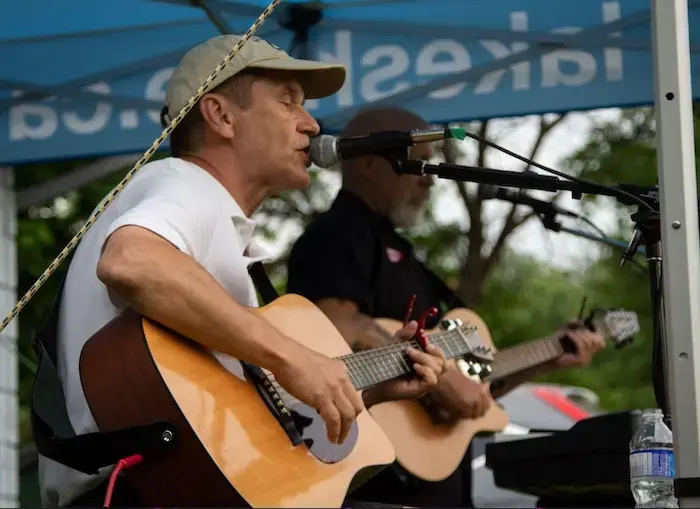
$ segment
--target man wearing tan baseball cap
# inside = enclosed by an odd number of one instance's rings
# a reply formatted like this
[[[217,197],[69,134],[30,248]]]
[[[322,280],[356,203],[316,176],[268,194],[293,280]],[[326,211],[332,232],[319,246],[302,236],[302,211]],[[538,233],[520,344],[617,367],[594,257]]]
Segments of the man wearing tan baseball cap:
[[[340,65],[294,59],[269,43],[257,38],[248,40],[170,136],[172,157],[149,162],[135,175],[84,236],[71,261],[60,298],[57,343],[60,375],[70,421],[78,435],[98,431],[82,386],[78,364],[85,342],[127,307],[195,341],[213,353],[224,369],[238,369],[232,357],[267,369],[287,392],[317,410],[326,425],[329,441],[342,442],[362,409],[401,394],[418,395],[435,385],[444,367],[444,355],[435,347],[409,353],[416,368],[416,377],[382,383],[359,394],[350,379],[344,363],[316,352],[285,335],[250,309],[260,305],[247,267],[270,257],[255,241],[253,213],[267,197],[309,185],[309,138],[319,133],[319,126],[303,106],[306,99],[330,96],[343,85],[346,70]],[[162,121],[169,124],[241,38],[227,34],[208,40],[188,52],[174,71],[166,91]],[[91,477],[44,458],[40,458],[39,473],[43,506],[103,506],[112,467]],[[172,505],[184,506],[231,505],[222,492],[194,482],[174,504],[168,490],[143,501],[141,493],[130,492],[128,482],[118,481],[111,502],[113,506]],[[397,332],[397,340],[411,338],[417,331],[416,321]],[[118,363],[122,360],[110,358],[104,362]]]
[[[245,69],[263,69],[289,71],[299,81],[307,99],[316,99],[330,96],[339,90],[345,81],[346,71],[343,65],[296,59],[291,57],[278,47],[253,35],[243,44],[241,49],[219,74],[208,89],[211,90]],[[237,35],[221,35],[208,40],[187,52],[169,79],[165,101],[168,117],[168,123],[175,117],[231,50],[242,38]]]

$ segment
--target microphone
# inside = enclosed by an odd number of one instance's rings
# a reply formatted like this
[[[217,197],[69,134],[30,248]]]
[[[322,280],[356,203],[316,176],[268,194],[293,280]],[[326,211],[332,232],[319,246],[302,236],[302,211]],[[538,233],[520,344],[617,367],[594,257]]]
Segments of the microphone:
[[[322,168],[329,168],[337,164],[341,161],[368,155],[382,154],[391,151],[406,149],[414,144],[438,141],[450,137],[455,137],[452,129],[432,129],[424,130],[383,131],[362,136],[343,138],[337,138],[331,135],[320,135],[312,138],[310,144],[310,158],[313,163]]]

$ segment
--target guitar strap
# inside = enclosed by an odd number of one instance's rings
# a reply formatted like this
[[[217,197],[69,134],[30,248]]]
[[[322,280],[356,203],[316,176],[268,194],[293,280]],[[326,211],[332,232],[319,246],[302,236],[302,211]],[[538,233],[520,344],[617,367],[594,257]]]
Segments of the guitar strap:
[[[40,454],[55,461],[87,474],[96,474],[105,458],[98,458],[95,451],[106,451],[109,446],[107,436],[100,433],[77,435],[69,419],[65,397],[57,370],[57,344],[59,312],[67,271],[62,276],[61,282],[47,319],[40,330],[32,332],[32,343],[37,359],[37,368],[32,389],[30,412],[33,439]]]
[[[67,270],[62,276],[58,291],[51,308],[48,317],[40,331],[32,332],[32,343],[37,359],[37,369],[32,390],[32,398],[30,410],[33,437],[39,453],[60,463],[68,465],[72,463],[74,452],[66,450],[64,444],[70,441],[76,434],[68,417],[65,398],[57,371],[57,344],[58,316]]]
[[[262,262],[255,262],[249,267],[248,271],[261,298],[266,305],[270,303],[280,296],[272,284],[266,272]]]

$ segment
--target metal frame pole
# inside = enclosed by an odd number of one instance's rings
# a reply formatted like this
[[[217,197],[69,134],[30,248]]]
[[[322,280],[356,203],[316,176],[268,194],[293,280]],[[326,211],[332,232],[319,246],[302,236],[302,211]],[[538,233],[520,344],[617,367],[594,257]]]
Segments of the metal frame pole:
[[[666,369],[674,438],[676,491],[681,507],[700,507],[700,492],[691,480],[700,478],[700,345],[700,236],[698,232],[698,210],[696,185],[689,43],[688,10],[687,0],[651,0],[654,74],[657,138],[657,156],[660,202],[662,246]]]
[[[0,387],[0,507],[19,507],[19,476],[17,466],[17,460],[19,440],[19,426],[17,417],[19,405],[18,396],[18,362],[16,350],[18,334],[18,319],[4,330],[0,334]],[[16,211],[12,168],[0,167],[0,309],[6,309],[16,301],[17,269],[16,244]]]

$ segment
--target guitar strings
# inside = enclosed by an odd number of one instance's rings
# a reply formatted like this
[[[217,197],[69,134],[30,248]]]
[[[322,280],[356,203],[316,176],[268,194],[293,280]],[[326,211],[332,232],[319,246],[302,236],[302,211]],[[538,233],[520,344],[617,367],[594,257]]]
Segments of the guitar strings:
[[[345,364],[354,387],[359,389],[357,381],[362,377],[369,382],[373,382],[374,377],[378,375],[380,379],[387,374],[391,374],[390,367],[388,371],[383,365],[370,366],[369,361],[381,361],[385,359],[389,361],[396,358],[395,354],[404,352],[410,347],[421,349],[418,341],[414,340],[398,342],[376,349],[350,353],[336,358]],[[283,399],[291,400],[292,403],[301,401],[285,389],[272,373],[265,372],[266,378],[272,385],[278,395]],[[453,330],[430,334],[429,339],[440,347],[440,343],[447,344],[447,339],[454,334]],[[405,369],[410,373],[410,367],[402,355],[401,360]]]
[[[371,367],[364,362],[386,359],[387,360],[396,358],[395,354],[406,350],[410,347],[419,348],[420,346],[416,340],[411,340],[392,344],[376,349],[347,354],[336,358],[344,362],[351,375],[373,375]],[[291,397],[297,399],[286,390],[283,387],[272,373],[266,375],[277,391],[282,395],[286,395]],[[447,336],[452,335],[448,332],[433,334],[431,338],[434,343],[445,343]],[[381,365],[377,367],[380,375],[384,375],[386,370]],[[402,356],[401,358],[405,367],[409,367]],[[352,370],[360,370],[360,372],[353,373]]]
[[[419,343],[415,340],[410,340],[391,344],[377,349],[365,350],[345,355],[337,358],[342,360],[350,358],[365,360],[368,358],[375,358],[385,356],[383,352],[391,353],[395,353],[399,350],[404,350],[409,347],[420,348]],[[452,335],[452,331],[446,331],[428,336],[429,340],[435,343],[445,343],[448,337]]]

